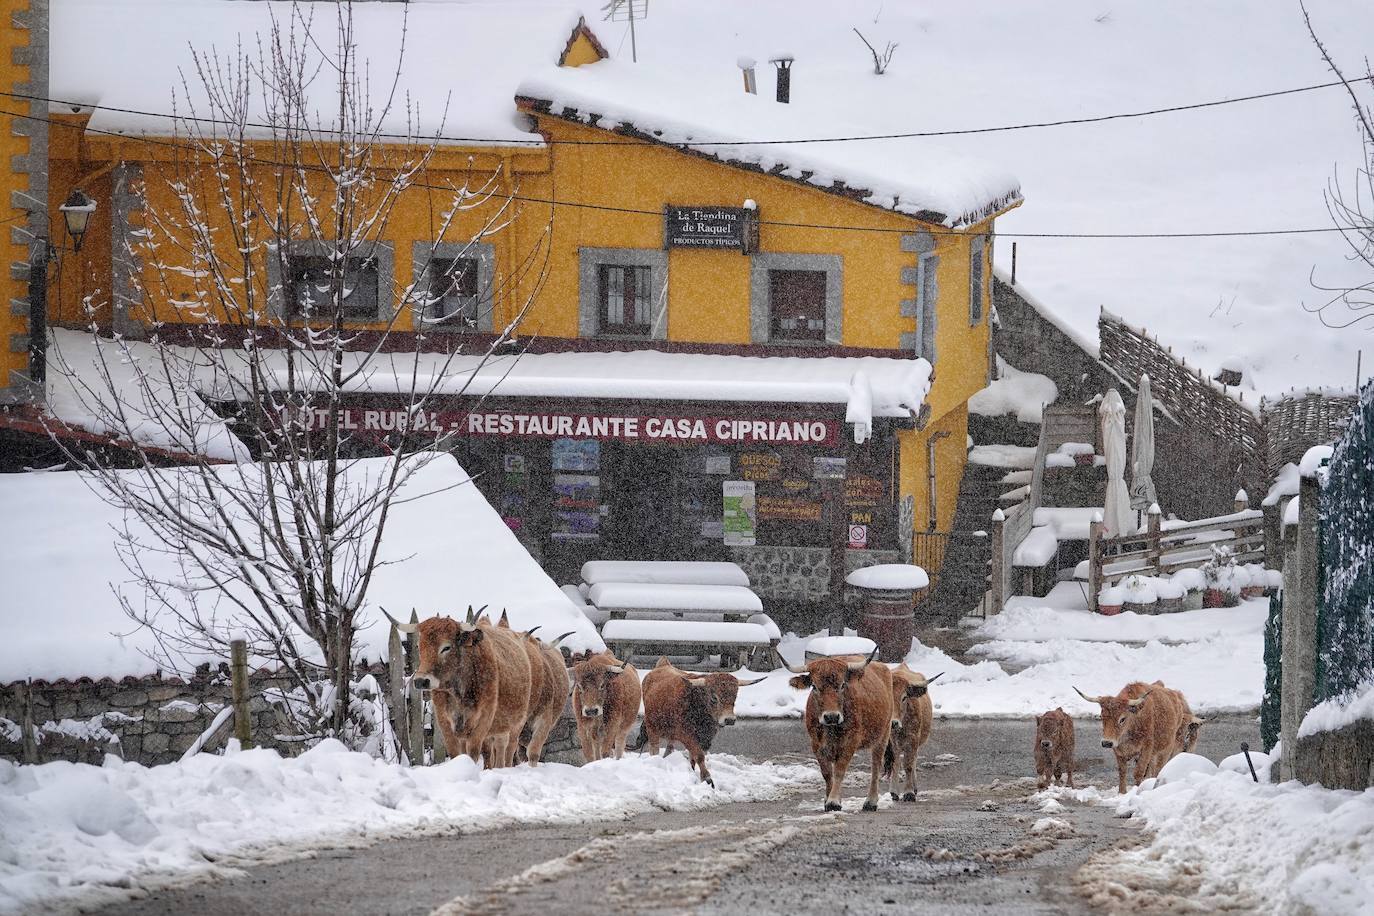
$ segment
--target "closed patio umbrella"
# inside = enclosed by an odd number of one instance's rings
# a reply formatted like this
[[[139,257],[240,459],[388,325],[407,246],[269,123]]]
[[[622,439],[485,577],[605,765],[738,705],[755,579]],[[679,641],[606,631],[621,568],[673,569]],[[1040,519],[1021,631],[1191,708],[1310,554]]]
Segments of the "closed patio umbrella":
[[[1134,418],[1132,446],[1132,476],[1129,493],[1130,507],[1138,512],[1145,512],[1158,499],[1151,476],[1154,462],[1154,429],[1149,374],[1141,374]]]
[[[1107,392],[1099,408],[1099,415],[1102,431],[1102,441],[1107,473],[1106,495],[1103,517],[1105,537],[1116,537],[1135,530],[1127,488],[1124,476],[1126,460],[1124,402],[1115,388]]]

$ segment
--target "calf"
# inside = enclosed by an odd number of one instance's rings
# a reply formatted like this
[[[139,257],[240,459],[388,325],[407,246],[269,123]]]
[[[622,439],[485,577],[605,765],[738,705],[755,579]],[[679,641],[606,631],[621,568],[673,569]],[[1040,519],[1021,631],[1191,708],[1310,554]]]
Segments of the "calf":
[[[788,683],[795,689],[811,689],[805,709],[804,724],[826,786],[825,811],[841,810],[840,793],[845,774],[855,753],[868,748],[872,755],[869,791],[863,807],[864,811],[876,811],[882,762],[889,742],[893,712],[892,673],[884,664],[872,665],[877,649],[869,656],[830,657],[814,659],[801,668],[787,667],[795,675]]]
[[[690,674],[672,666],[666,657],[661,657],[656,666],[643,677],[644,731],[651,753],[657,753],[660,743],[666,743],[665,756],[670,752],[675,741],[683,746],[693,767],[698,771],[702,780],[714,788],[714,782],[707,769],[705,755],[719,729],[735,723],[734,705],[739,687],[758,683],[762,678],[740,681],[733,675],[719,672],[703,675]]]
[[[437,726],[450,756],[465,754],[475,760],[481,755],[487,768],[510,765],[528,711],[531,675],[529,658],[516,635],[484,622],[470,620],[461,623],[449,617],[434,617],[413,625],[391,620],[400,632],[419,634],[418,658],[412,684],[419,690],[430,690]]]
[[[1164,762],[1172,756],[1177,738],[1181,716],[1175,692],[1157,683],[1153,685],[1137,682],[1128,683],[1116,696],[1091,697],[1074,688],[1086,700],[1099,705],[1103,727],[1102,746],[1113,750],[1118,770],[1118,791],[1123,794],[1126,789],[1126,773],[1128,764],[1134,763],[1134,781],[1138,786],[1142,780],[1157,775]]]
[[[943,672],[928,679],[921,673],[912,671],[904,663],[892,671],[892,685],[893,707],[890,742],[884,758],[884,775],[890,777],[889,789],[893,799],[914,802],[916,798],[915,774],[918,750],[929,737],[933,718],[933,706],[928,691],[929,684],[939,678]],[[905,771],[905,791],[899,796],[897,789],[898,769]]]
[[[1190,716],[1187,721],[1181,725],[1177,736],[1177,745],[1183,753],[1193,753],[1198,739],[1201,726],[1205,723],[1205,719],[1195,716]]]
[[[584,761],[591,762],[613,754],[618,759],[623,756],[628,735],[638,714],[642,693],[639,675],[633,664],[619,662],[608,652],[590,656],[573,667],[573,707]]]
[[[1047,789],[1052,780],[1059,784],[1065,777],[1069,788],[1074,787],[1073,780],[1075,745],[1074,725],[1072,719],[1060,707],[1036,716],[1036,730],[1034,754],[1039,789]]]

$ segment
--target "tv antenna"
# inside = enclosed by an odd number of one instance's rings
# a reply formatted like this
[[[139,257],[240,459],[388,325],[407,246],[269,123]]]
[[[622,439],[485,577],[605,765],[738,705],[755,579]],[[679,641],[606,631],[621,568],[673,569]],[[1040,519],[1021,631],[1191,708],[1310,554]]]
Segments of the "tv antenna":
[[[635,27],[635,21],[647,18],[648,0],[610,0],[602,8],[604,14],[603,21],[621,22],[628,21],[632,50],[632,62],[637,62],[637,51]]]

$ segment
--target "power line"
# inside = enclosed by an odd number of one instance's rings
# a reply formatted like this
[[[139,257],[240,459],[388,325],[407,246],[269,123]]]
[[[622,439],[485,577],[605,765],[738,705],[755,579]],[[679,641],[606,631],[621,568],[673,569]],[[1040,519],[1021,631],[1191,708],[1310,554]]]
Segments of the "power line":
[[[1354,231],[1374,231],[1374,226],[1364,227],[1334,227],[1178,232],[1105,232],[1101,233],[995,232],[998,238],[1137,240],[1279,236]],[[46,123],[53,126],[186,152],[187,145],[164,139],[133,135],[81,125],[1,108],[0,114]],[[514,194],[501,197],[525,203],[657,218],[663,218],[663,209],[645,209]],[[759,225],[783,228],[886,234],[911,234],[912,228],[842,225],[759,219]],[[285,162],[254,157],[252,161],[262,166],[293,169],[332,174],[326,166]],[[925,226],[923,230],[933,235],[962,236],[967,232],[944,227]],[[451,193],[454,187],[412,181],[407,187]]]
[[[826,137],[807,137],[787,139],[721,140],[695,140],[675,142],[667,145],[690,147],[756,146],[818,144],[976,135],[1100,123],[1191,111],[1281,97],[1344,86],[1346,82],[1337,81],[1194,103],[1102,115],[1020,123],[985,127]],[[641,140],[594,140],[574,139],[552,140],[529,138],[494,138],[404,134],[379,132],[370,135],[380,138],[412,141],[470,143],[516,146],[534,145],[595,146],[614,146],[637,145]],[[257,122],[237,122],[221,119],[101,105],[91,106],[80,102],[0,90],[0,96],[79,108],[89,108],[137,116],[275,130],[279,125]],[[1374,81],[1374,75],[1349,79],[1350,83]],[[322,129],[316,133],[329,134],[338,132]]]

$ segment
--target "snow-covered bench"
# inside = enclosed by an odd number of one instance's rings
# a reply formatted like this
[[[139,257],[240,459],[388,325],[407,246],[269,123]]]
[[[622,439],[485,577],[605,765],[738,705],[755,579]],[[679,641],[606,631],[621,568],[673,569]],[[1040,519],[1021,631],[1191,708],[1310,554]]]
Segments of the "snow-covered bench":
[[[763,611],[761,599],[744,584],[691,584],[656,581],[600,581],[589,588],[588,600],[597,613],[607,616],[601,635],[617,657],[625,658],[651,650],[660,654],[705,656],[719,653],[723,667],[737,667],[742,655],[770,655],[780,640],[779,628]],[[710,564],[715,570],[678,569],[686,578],[725,578],[738,583],[738,576],[720,568],[735,564]],[[657,564],[653,575],[662,577],[666,564]],[[599,570],[584,568],[584,573],[600,579]],[[681,563],[677,567],[691,567],[699,564]]]
[[[721,561],[647,561],[593,560],[582,564],[581,573],[583,582],[590,586],[606,583],[623,583],[736,586],[747,588],[750,584],[747,574],[736,563]]]

